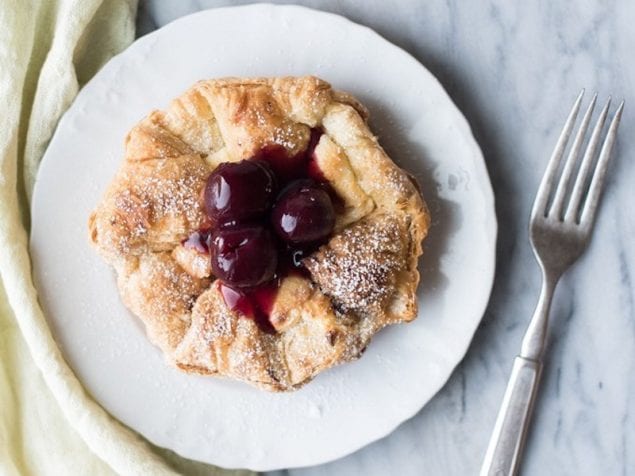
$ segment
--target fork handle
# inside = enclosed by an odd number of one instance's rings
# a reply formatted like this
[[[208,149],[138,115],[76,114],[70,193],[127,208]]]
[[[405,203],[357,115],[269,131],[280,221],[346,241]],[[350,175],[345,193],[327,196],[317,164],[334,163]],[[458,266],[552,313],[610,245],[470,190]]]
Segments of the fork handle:
[[[480,476],[509,476],[517,474],[521,453],[522,453],[536,395],[542,369],[542,362],[518,356],[515,359],[504,397],[481,469]]]

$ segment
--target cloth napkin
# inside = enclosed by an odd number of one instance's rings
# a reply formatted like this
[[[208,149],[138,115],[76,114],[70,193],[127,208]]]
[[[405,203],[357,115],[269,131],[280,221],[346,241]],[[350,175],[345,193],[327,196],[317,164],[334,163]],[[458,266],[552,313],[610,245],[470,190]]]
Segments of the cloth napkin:
[[[63,359],[49,331],[31,277],[31,265],[28,253],[29,202],[39,162],[59,118],[72,102],[79,89],[110,57],[124,49],[134,39],[135,0],[1,0],[0,5],[0,366],[0,475],[103,475],[116,473],[130,475],[207,474],[238,474],[180,458],[174,453],[154,447],[140,436],[118,422],[90,398]]]

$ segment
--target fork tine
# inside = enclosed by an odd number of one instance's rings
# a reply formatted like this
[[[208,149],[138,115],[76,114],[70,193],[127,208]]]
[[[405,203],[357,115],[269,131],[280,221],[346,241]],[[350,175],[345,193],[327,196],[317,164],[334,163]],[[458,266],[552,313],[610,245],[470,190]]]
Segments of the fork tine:
[[[591,224],[595,217],[606,174],[611,153],[616,139],[618,126],[621,118],[624,105],[624,99],[619,106],[610,124],[606,138],[603,143],[599,158],[595,169],[593,175],[585,203],[580,222],[583,224]]]
[[[567,157],[560,180],[558,184],[554,199],[549,213],[557,219],[563,218],[563,211],[565,203],[565,197],[575,165],[577,161],[582,144],[587,131],[590,120],[597,98],[597,93],[595,93],[581,123],[570,151]]]
[[[595,153],[599,144],[602,130],[607,116],[611,101],[610,96],[599,116],[586,149],[578,172],[564,220],[577,222],[578,213],[583,196],[584,189],[584,185],[589,175]]]
[[[584,88],[578,96],[568,117],[564,127],[560,135],[555,148],[549,161],[542,180],[539,187],[532,211],[532,218],[539,215],[546,216],[546,210],[549,196],[555,176],[559,166],[567,143],[576,119],[584,92]]]

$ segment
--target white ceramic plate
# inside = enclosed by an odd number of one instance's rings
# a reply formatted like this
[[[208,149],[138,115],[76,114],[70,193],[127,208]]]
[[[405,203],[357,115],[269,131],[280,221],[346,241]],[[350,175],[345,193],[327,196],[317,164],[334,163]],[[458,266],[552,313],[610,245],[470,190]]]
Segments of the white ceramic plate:
[[[385,435],[414,414],[439,390],[465,353],[487,303],[494,274],[496,225],[491,187],[480,151],[465,120],[435,78],[417,61],[370,30],[337,16],[300,7],[260,5],[204,11],[178,20],[141,39],[107,64],[83,90],[61,121],[40,168],[33,199],[31,248],[41,301],[62,352],[89,392],[113,415],[155,443],[187,457],[231,468],[239,467],[263,470],[319,464],[341,457]],[[270,394],[236,382],[185,375],[164,365],[160,354],[145,338],[141,324],[121,305],[110,268],[88,246],[86,221],[121,161],[125,133],[153,108],[161,108],[199,79],[224,76],[295,75],[314,74],[359,97],[371,110],[371,124],[390,155],[419,178],[434,219],[422,264],[422,283],[419,294],[420,316],[414,323],[387,328],[376,337],[361,360],[327,371],[301,390],[288,394]]]

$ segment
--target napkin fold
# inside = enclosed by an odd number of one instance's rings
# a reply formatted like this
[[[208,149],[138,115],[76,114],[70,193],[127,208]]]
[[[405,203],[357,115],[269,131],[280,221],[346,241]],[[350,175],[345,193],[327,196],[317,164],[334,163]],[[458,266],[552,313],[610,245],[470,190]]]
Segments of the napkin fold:
[[[128,475],[212,474],[238,474],[180,458],[172,452],[154,447],[140,436],[115,420],[88,395],[63,359],[46,323],[31,276],[31,265],[28,252],[29,202],[39,163],[60,117],[72,102],[80,87],[93,76],[108,59],[124,49],[134,38],[136,0],[1,0],[0,5],[0,107],[2,120],[0,135],[0,472],[4,475],[67,475],[78,474],[103,475],[116,473]]]

